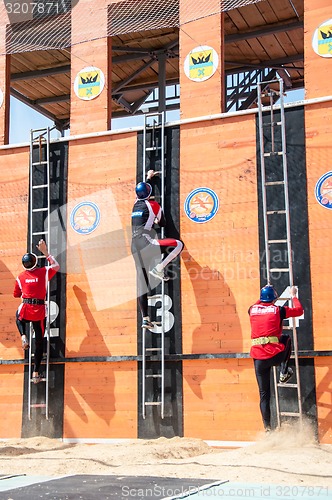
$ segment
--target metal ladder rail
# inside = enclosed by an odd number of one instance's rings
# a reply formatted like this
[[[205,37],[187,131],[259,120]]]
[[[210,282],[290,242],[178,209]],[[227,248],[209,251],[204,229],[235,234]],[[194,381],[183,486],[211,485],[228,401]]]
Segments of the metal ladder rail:
[[[294,285],[293,272],[293,266],[290,225],[290,214],[288,184],[288,174],[286,148],[286,139],[283,80],[279,79],[268,82],[263,82],[258,84],[258,104],[260,155],[261,165],[262,198],[263,206],[264,230],[265,247],[267,278],[270,284],[272,272],[288,272],[290,286]],[[303,418],[298,353],[298,346],[297,333],[295,321],[291,319],[292,323],[292,327],[284,327],[284,329],[292,329],[293,333],[293,344],[296,375],[296,383],[290,384],[279,384],[277,380],[277,372],[276,367],[273,367],[273,373],[275,392],[278,428],[281,426],[281,416],[286,416],[299,417],[301,423]],[[270,106],[271,148],[271,152],[265,152],[264,147],[263,120],[262,91],[261,86],[267,83],[278,83],[279,87],[280,107],[280,121],[274,121],[274,103],[273,98],[276,92],[270,93]],[[281,412],[278,389],[279,387],[288,388],[297,388],[298,412]],[[285,210],[267,211],[267,199],[266,190],[268,186],[274,186],[279,185],[283,186],[284,192]],[[284,215],[286,224],[286,239],[270,240],[268,228],[268,216],[273,214]],[[265,158],[277,155],[282,157],[283,177],[283,181],[266,182],[266,173]],[[286,243],[287,247],[288,264],[288,268],[271,268],[270,263],[270,245],[275,244]],[[276,151],[275,146],[274,126],[281,126],[281,151]]]
[[[50,128],[30,130],[30,187],[29,191],[30,197],[30,208],[29,215],[30,221],[29,242],[30,252],[35,252],[33,236],[48,236],[48,248],[50,251],[50,160]],[[28,417],[30,421],[32,417],[31,414],[31,408],[45,408],[45,418],[49,420],[49,369],[50,347],[50,292],[49,283],[47,283],[47,289],[46,302],[47,312],[45,333],[46,341],[46,358],[45,362],[46,372],[46,376],[40,380],[45,383],[45,403],[39,403],[31,404],[32,370],[32,355],[31,351],[32,339],[32,326],[30,323],[30,338],[29,361],[28,405]],[[41,212],[46,213],[47,219],[47,226],[46,230],[40,231],[34,231],[34,214]],[[34,208],[34,190],[46,189],[47,206],[40,208]],[[46,168],[46,184],[34,184],[34,167],[43,166]],[[37,145],[39,152],[39,161],[34,161],[34,152]],[[45,160],[42,159],[43,147],[46,147]],[[43,259],[46,257],[42,255],[37,259]]]
[[[147,331],[143,328],[142,337],[142,418],[146,419],[146,406],[161,406],[161,418],[164,419],[165,395],[165,328],[164,307],[165,285],[163,280],[161,283],[161,295],[162,308],[161,322],[154,325],[161,327],[161,348],[146,348],[146,337]],[[157,172],[161,175],[161,195],[160,206],[164,212],[165,174],[165,141],[164,137],[165,119],[165,112],[157,112],[144,115],[143,146],[143,180],[146,180],[147,168],[146,155],[148,151],[152,151],[159,152],[160,164],[160,171]],[[146,378],[156,378],[160,379],[161,392],[160,395],[160,401],[146,401]],[[160,374],[147,375],[146,370],[146,356],[149,354],[160,354]],[[151,147],[147,147],[147,130],[152,130],[153,136],[153,143]],[[156,140],[156,133],[157,129],[160,133],[160,146]],[[164,238],[164,229],[162,226],[161,231],[161,238]],[[152,127],[148,123],[148,119],[153,119],[153,123]],[[148,297],[149,300],[160,296],[153,295]],[[156,119],[158,120],[156,127]]]

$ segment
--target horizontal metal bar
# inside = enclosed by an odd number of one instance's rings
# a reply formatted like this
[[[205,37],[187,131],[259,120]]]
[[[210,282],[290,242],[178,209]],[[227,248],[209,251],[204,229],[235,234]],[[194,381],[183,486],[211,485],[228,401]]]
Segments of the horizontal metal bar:
[[[289,268],[273,268],[269,270],[271,271],[269,272],[289,272]]]
[[[283,181],[273,181],[265,182],[265,186],[268,186],[281,185],[285,184],[285,181],[281,180]]]
[[[30,164],[33,166],[42,165],[47,165],[48,163],[48,161],[42,161],[38,162],[34,162]]]
[[[145,402],[145,405],[148,406],[159,406],[163,403],[159,402]]]
[[[265,122],[263,123],[263,127],[266,127],[276,125],[280,126],[282,122],[278,121],[276,122]]]
[[[46,188],[50,185],[46,184],[41,184],[43,185],[38,185],[32,186],[32,189],[37,189]]]
[[[160,374],[155,374],[151,375],[146,375],[146,378],[162,378],[162,375]]]
[[[281,240],[268,240],[268,243],[275,243],[273,244],[282,243],[287,243],[288,240],[287,239],[283,239]]]
[[[300,417],[300,413],[294,412],[280,412],[280,415],[285,416],[287,416]]]
[[[293,384],[285,383],[278,383],[277,386],[280,387],[296,388],[298,387],[298,384],[294,384],[293,382]]]
[[[280,215],[284,214],[282,215],[286,214],[286,210],[274,210],[272,211],[273,210],[265,212],[268,214],[266,215],[273,215],[275,214]]]
[[[40,232],[33,232],[32,235],[34,236],[39,235],[43,235],[48,234],[48,231],[44,231]]]
[[[48,211],[48,207],[43,208],[33,209],[32,208],[32,212],[43,212]]]

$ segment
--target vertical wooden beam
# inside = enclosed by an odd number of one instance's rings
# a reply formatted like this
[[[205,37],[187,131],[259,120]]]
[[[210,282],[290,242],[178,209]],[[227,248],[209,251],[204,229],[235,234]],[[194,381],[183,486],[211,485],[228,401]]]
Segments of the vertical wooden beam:
[[[332,124],[330,118],[332,111],[332,102],[327,102],[305,106],[306,144],[306,158],[308,205],[310,262],[312,303],[312,326],[314,334],[314,350],[330,350],[330,337],[328,333],[332,318],[332,314],[329,305],[329,299],[331,292],[332,275],[330,263],[330,250],[332,243],[332,212],[330,208],[330,195],[328,186],[331,181],[329,174],[331,170],[331,144]],[[328,33],[331,28],[332,23],[323,24],[332,18],[331,4],[330,0],[304,0],[304,18],[305,98],[317,98],[331,95],[332,57],[328,57],[332,42]],[[331,431],[332,421],[332,415],[327,410],[326,401],[330,401],[331,384],[329,375],[332,364],[331,357],[314,359],[315,369],[318,428],[318,438],[321,443],[332,443]],[[321,205],[315,195],[320,196],[326,191],[326,204]],[[328,35],[325,39],[321,33]]]
[[[9,144],[9,122],[10,100],[10,55],[6,55],[6,26],[8,22],[7,16],[6,16],[0,20],[0,145]]]
[[[100,69],[103,73],[105,80],[105,84],[103,89],[99,95],[94,98],[89,100],[85,100],[77,96],[75,92],[72,92],[71,103],[71,134],[74,135],[80,133],[104,131],[110,129],[111,115],[111,39],[107,37],[107,24],[108,8],[106,0],[95,3],[92,10],[90,0],[81,0],[72,11],[72,37],[71,60],[71,71],[72,85],[75,86],[75,79],[80,71],[88,67],[94,67]],[[98,25],[98,36],[93,30]],[[85,41],[82,42],[83,37]]]
[[[180,104],[181,118],[188,118],[219,113],[224,110],[224,27],[224,17],[220,10],[220,0],[211,0],[209,7],[209,12],[197,13],[197,20],[187,22],[188,3],[193,5],[191,12],[195,12],[195,0],[180,0],[180,72],[181,100]],[[203,51],[203,47],[212,47],[213,51]],[[205,61],[206,57],[210,61],[200,64],[199,59]]]
[[[330,0],[304,0],[304,42],[305,90],[307,99],[331,95],[332,52],[332,39],[321,40],[322,36],[318,33],[321,31],[327,33],[331,27],[332,23],[317,32],[318,39],[315,39],[315,32],[317,28],[325,22],[332,18],[331,4]],[[330,47],[330,51],[328,52],[328,47]],[[326,57],[328,53],[329,57]]]

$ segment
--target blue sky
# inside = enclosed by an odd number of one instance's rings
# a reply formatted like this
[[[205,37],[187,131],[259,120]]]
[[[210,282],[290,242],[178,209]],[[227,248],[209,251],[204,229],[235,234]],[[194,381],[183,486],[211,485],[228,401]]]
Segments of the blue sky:
[[[53,127],[53,122],[23,103],[11,96],[10,109],[10,144],[30,142],[30,130],[40,128]],[[143,116],[141,115],[137,117],[124,118],[116,121],[112,127],[117,129],[143,125],[144,121]],[[304,99],[304,89],[288,92],[284,102],[296,101]],[[179,117],[178,112],[170,112],[167,118],[168,121],[177,120]],[[51,134],[51,137],[59,137],[60,135],[58,131],[54,130]]]

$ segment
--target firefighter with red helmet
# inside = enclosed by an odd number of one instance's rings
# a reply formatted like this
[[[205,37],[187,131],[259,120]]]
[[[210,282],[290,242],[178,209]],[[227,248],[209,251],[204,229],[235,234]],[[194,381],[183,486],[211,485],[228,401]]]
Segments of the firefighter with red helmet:
[[[32,377],[33,383],[39,383],[41,378],[39,374],[39,370],[43,354],[43,339],[45,331],[45,319],[47,314],[45,301],[46,297],[48,281],[54,276],[59,269],[59,265],[55,258],[49,254],[45,241],[42,238],[37,245],[38,250],[45,256],[48,263],[45,267],[38,267],[38,257],[33,253],[25,253],[22,258],[22,263],[24,270],[16,279],[13,295],[18,298],[21,297],[22,301],[16,313],[16,322],[18,330],[21,336],[22,348],[25,350],[29,349],[29,343],[26,331],[26,326],[32,323],[35,334],[35,344],[34,367]]]
[[[293,307],[274,305],[279,296],[272,285],[267,285],[261,289],[260,298],[256,303],[249,308],[249,312],[251,328],[251,343],[250,356],[253,358],[256,377],[259,389],[260,399],[260,409],[265,430],[267,431],[271,430],[271,423],[270,400],[271,396],[270,383],[271,366],[280,366],[279,383],[286,383],[293,376],[293,371],[288,365],[291,354],[292,345],[290,336],[282,333],[282,324],[284,319],[301,316],[303,313],[303,308],[297,297],[297,288],[294,286],[290,287],[290,296],[293,303]]]

